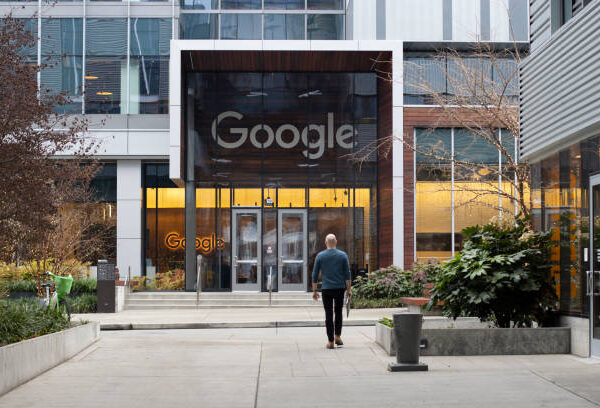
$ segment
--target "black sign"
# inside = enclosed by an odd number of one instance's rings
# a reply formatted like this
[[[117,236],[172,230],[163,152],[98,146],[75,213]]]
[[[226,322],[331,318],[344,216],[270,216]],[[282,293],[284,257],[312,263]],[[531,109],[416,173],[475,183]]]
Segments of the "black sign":
[[[115,279],[115,264],[104,262],[99,262],[97,268],[97,280],[110,280],[114,281]]]

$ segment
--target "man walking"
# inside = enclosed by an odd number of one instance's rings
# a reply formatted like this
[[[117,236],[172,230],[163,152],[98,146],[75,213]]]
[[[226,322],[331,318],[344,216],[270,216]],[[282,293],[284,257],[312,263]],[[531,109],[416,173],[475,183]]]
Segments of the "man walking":
[[[343,316],[344,290],[348,292],[349,299],[351,295],[351,277],[348,257],[346,253],[340,250],[336,249],[337,240],[334,234],[327,234],[325,241],[326,249],[317,254],[315,261],[312,276],[313,298],[316,301],[319,297],[317,290],[317,283],[319,272],[322,274],[322,289],[323,303],[325,311],[325,318],[328,341],[326,346],[329,350],[334,348],[334,343],[339,346],[343,345],[341,338]],[[335,324],[334,321],[334,308],[335,310]]]

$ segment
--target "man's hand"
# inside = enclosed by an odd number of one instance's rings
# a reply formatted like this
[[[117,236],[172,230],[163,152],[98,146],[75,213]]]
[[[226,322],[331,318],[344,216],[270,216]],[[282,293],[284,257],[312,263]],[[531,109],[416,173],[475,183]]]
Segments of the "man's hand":
[[[313,294],[312,298],[313,298],[314,301],[318,301],[319,300],[319,296],[318,292],[314,291]]]
[[[352,291],[351,289],[347,289],[347,294],[348,298],[351,298],[352,296]]]

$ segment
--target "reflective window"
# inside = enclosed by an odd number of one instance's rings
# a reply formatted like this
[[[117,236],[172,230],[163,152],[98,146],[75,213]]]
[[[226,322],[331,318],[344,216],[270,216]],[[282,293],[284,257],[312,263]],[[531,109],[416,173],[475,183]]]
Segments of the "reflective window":
[[[37,63],[37,51],[38,29],[38,21],[35,17],[30,19],[18,19],[19,22],[23,23],[23,30],[30,33],[34,40],[33,44],[29,47],[25,47],[19,51],[21,55],[25,55],[27,58],[27,60],[33,63]]]
[[[126,79],[127,59],[127,19],[97,19],[91,18],[86,20],[86,61],[85,84],[85,113],[120,114],[125,114]]]
[[[164,19],[135,18],[131,20],[130,44],[131,48],[130,69],[130,99],[129,114],[152,113],[157,114],[168,113],[168,79],[169,51],[171,35],[171,19]]]
[[[262,7],[262,0],[221,0],[221,9],[259,9]]]
[[[309,14],[308,17],[307,35],[309,40],[344,40],[343,23],[344,19],[342,14]]]
[[[207,10],[212,10],[218,8],[218,0],[181,0],[181,9]]]
[[[185,39],[218,39],[218,14],[195,14],[182,14],[180,20],[180,38]]]
[[[294,10],[305,9],[305,0],[264,0],[264,9],[278,9]]]
[[[221,14],[221,39],[253,40],[261,39],[261,31],[262,19],[260,14]]]
[[[308,9],[319,10],[343,10],[343,0],[307,0]]]
[[[305,32],[305,28],[304,24],[305,20],[305,16],[300,14],[266,14],[264,17],[264,40],[300,40],[304,39]]]
[[[50,89],[54,91],[66,93],[70,100],[67,104],[55,107],[57,111],[63,113],[81,113],[82,107],[82,82],[83,24],[81,18],[63,18],[59,19],[42,19],[42,32],[43,40],[41,46],[42,60],[47,66],[41,72],[41,89]]]

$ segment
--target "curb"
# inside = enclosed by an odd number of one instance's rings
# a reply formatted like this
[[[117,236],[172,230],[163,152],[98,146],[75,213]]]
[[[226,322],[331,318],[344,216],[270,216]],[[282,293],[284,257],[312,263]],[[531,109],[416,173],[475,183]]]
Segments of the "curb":
[[[217,329],[240,328],[280,328],[303,327],[324,327],[324,321],[319,321],[307,320],[305,321],[276,321],[254,322],[207,322],[185,323],[106,323],[100,324],[100,330],[104,331],[127,330],[155,330],[188,329]],[[344,326],[375,326],[375,320],[349,320],[344,322]]]

